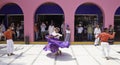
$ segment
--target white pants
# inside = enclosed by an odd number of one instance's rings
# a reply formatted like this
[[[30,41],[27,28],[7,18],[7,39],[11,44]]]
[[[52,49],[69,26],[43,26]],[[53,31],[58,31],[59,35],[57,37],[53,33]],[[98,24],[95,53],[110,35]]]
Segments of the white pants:
[[[14,49],[14,43],[12,39],[8,39],[10,40],[7,40],[7,52],[8,54],[13,53]]]
[[[104,56],[105,57],[109,57],[110,46],[108,42],[101,42],[102,52]]]
[[[98,35],[95,35],[95,37],[94,45],[99,44],[99,38],[96,38]]]
[[[20,32],[18,31],[16,31],[17,35],[17,39],[20,35]]]

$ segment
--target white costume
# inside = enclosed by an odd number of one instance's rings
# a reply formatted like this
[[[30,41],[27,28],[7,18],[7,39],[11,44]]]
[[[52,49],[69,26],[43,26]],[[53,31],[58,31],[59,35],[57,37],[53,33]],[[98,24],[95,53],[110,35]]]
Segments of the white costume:
[[[101,32],[100,28],[95,28],[94,30],[95,40],[94,45],[100,44],[99,43],[99,38],[96,38]]]
[[[105,57],[109,57],[110,46],[108,42],[101,42],[102,52],[104,56]]]
[[[54,33],[53,31],[51,35],[56,36],[53,38],[55,38],[59,39],[62,35],[58,33],[57,34],[54,30]]]
[[[14,49],[14,43],[12,39],[8,39],[7,42],[7,52],[8,54],[13,53]]]

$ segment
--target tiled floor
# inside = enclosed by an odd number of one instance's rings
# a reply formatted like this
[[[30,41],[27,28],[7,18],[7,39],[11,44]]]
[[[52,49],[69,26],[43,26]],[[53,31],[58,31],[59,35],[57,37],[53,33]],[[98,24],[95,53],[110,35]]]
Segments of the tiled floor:
[[[60,50],[62,50],[62,55],[60,56],[56,56],[52,55],[48,50],[47,52],[43,50],[43,47],[46,45],[37,45],[39,44],[33,45],[29,45],[19,44],[15,44],[15,53],[14,51],[15,55],[13,56],[9,56],[9,58],[6,54],[6,45],[4,44],[0,44],[0,65],[120,65],[120,53],[117,52],[120,52],[120,45],[111,45],[110,56],[111,57],[110,60],[106,60],[102,55],[101,51],[101,47],[100,46],[88,45],[71,45],[70,48],[65,48]]]

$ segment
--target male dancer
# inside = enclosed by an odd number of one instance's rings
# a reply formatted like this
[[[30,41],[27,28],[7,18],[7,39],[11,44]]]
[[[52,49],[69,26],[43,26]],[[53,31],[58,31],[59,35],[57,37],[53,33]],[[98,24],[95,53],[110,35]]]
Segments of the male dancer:
[[[114,38],[115,34],[115,33],[114,31],[112,35],[108,33],[108,29],[106,28],[103,29],[105,30],[96,37],[98,38],[99,37],[101,41],[101,45],[103,54],[108,61],[109,59],[109,55],[110,47],[108,41],[109,37],[110,39]]]
[[[4,32],[4,35],[7,40],[7,55],[9,56],[14,55],[13,52],[14,48],[14,44],[13,46],[14,43],[12,39],[12,34],[14,34],[16,33],[12,31],[12,27],[10,27],[7,29],[8,30]]]

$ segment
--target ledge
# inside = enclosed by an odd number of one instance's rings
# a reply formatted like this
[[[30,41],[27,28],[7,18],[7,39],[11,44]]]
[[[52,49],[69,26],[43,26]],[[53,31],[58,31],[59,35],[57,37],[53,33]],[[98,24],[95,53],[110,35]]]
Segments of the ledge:
[[[80,45],[84,44],[82,45],[87,44],[94,44],[94,42],[85,41],[81,42],[72,42],[70,43],[74,45],[75,44],[82,44]],[[35,42],[30,42],[30,44],[47,44],[47,42],[44,42],[39,41]],[[23,41],[14,41],[15,44],[25,44],[25,42]],[[0,41],[0,44],[6,44],[6,41]],[[114,44],[120,44],[120,42],[114,42]]]

